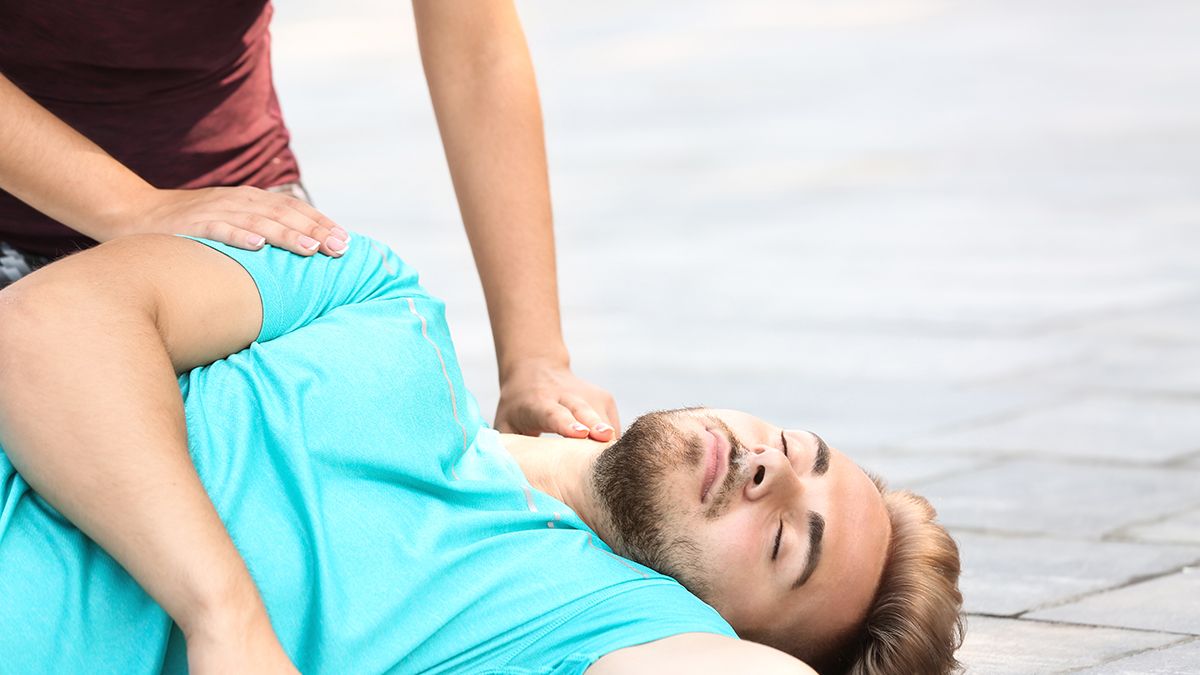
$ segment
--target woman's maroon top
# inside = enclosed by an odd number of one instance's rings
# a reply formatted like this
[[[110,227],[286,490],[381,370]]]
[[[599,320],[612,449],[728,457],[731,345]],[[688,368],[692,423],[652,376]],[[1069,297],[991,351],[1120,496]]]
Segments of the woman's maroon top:
[[[51,112],[158,188],[183,188],[244,184],[267,187],[300,179],[271,78],[269,21],[273,10],[268,0],[0,0],[0,72]],[[0,191],[0,239],[28,252],[58,257],[96,243]]]

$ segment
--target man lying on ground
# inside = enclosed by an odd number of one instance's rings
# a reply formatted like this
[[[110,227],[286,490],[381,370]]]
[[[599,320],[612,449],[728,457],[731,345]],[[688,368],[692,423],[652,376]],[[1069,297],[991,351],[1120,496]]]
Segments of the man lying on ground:
[[[961,636],[958,551],[923,498],[888,490],[811,432],[781,429],[743,413],[691,408],[642,416],[617,443],[501,435],[489,429],[463,384],[441,304],[418,284],[416,273],[387,248],[360,234],[342,259],[304,258],[273,248],[252,252],[183,237],[138,234],[65,258],[0,291],[0,595],[0,656],[16,672],[290,672],[411,672],[602,673],[654,668],[662,672],[809,672],[803,662],[830,671],[930,673],[950,671]]]

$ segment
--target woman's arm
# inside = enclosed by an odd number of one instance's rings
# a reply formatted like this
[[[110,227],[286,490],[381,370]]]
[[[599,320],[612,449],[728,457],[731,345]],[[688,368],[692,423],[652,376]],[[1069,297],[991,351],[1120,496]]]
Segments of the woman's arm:
[[[258,334],[263,314],[255,283],[236,261],[195,241],[164,235],[139,235],[113,241],[49,265],[0,292],[0,444],[24,479],[45,499],[118,561],[180,626],[186,636],[192,672],[288,671],[291,665],[275,637],[256,587],[202,486],[188,455],[184,410],[176,374],[244,349]]]
[[[485,292],[498,361],[502,393],[495,424],[500,430],[531,434],[547,431],[567,436],[609,440],[614,432],[598,425],[619,426],[615,404],[609,393],[577,378],[571,371],[560,325],[552,219],[540,105],[532,65],[519,19],[511,0],[413,0],[423,64],[461,212]]]
[[[267,243],[306,256],[318,250],[330,255],[339,254],[344,247],[330,248],[329,237],[343,231],[335,223],[302,200],[250,187],[179,190],[156,189],[34,101],[0,74],[0,187],[40,212],[101,243],[125,234],[157,232],[188,234],[207,238],[245,249],[256,249]]]

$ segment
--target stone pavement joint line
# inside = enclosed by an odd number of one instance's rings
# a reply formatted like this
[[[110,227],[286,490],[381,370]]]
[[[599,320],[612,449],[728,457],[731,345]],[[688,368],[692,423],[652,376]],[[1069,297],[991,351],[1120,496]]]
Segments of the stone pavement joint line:
[[[1082,593],[1014,614],[1012,618],[1020,618],[1032,613],[1061,606],[1069,605],[1085,598],[1133,586],[1160,578],[1167,577],[1193,569],[1200,564],[1200,558],[1191,563],[1159,572],[1135,576],[1123,582],[1098,590]]]
[[[1121,654],[1116,655],[1101,662],[1098,666],[1104,666],[1117,663],[1131,658],[1148,654],[1155,652],[1160,652],[1192,643],[1200,639],[1195,637],[1186,637],[1178,641],[1160,646],[1143,649],[1137,649]],[[1083,666],[1085,667],[1073,668],[1062,672],[1069,673],[1075,673],[1090,672],[1094,670],[1096,666]]]

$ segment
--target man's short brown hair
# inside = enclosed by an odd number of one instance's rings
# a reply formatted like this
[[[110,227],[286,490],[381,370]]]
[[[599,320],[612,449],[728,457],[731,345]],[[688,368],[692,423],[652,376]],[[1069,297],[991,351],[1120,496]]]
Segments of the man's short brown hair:
[[[828,662],[812,664],[825,673],[847,673],[851,675],[918,674],[956,673],[961,668],[954,653],[961,645],[965,629],[961,613],[962,596],[958,588],[960,561],[957,545],[943,526],[935,522],[936,512],[926,499],[908,491],[889,491],[882,480],[873,477],[882,494],[891,524],[892,533],[881,581],[862,628]]]

